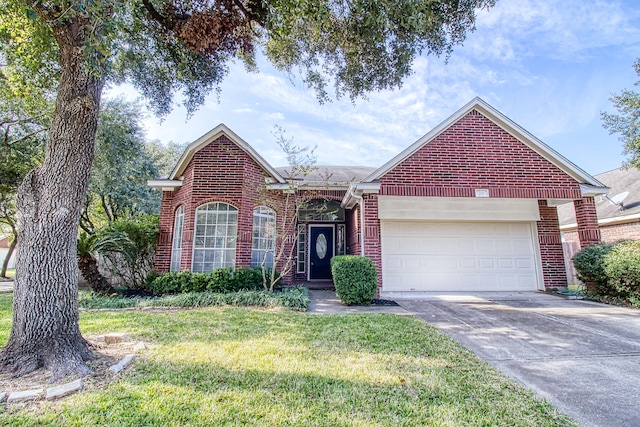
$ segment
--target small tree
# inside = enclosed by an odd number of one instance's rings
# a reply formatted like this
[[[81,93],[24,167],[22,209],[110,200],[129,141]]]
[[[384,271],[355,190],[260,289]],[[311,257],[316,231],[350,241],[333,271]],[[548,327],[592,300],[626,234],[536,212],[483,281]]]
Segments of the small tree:
[[[301,209],[305,208],[314,195],[303,182],[304,178],[316,169],[314,149],[299,146],[294,143],[292,138],[285,138],[285,132],[280,126],[276,126],[273,132],[277,143],[286,156],[289,167],[286,172],[287,188],[275,190],[268,187],[261,191],[260,202],[266,205],[279,206],[278,213],[279,213],[273,233],[272,246],[265,251],[262,257],[260,266],[262,271],[263,285],[266,290],[273,291],[274,287],[278,283],[291,272],[295,261],[294,255],[297,244],[297,235],[298,215]],[[274,266],[268,268],[267,263],[271,258]]]
[[[82,231],[78,236],[77,245],[78,267],[82,275],[87,282],[92,291],[99,294],[108,295],[116,291],[109,282],[99,270],[97,257],[99,253],[104,254],[118,249],[120,245],[117,238],[111,238],[99,237],[95,234],[90,234]]]
[[[609,130],[609,134],[619,133],[619,139],[624,145],[623,154],[630,155],[627,160],[628,165],[640,168],[640,94],[636,91],[625,89],[619,94],[613,95],[610,99],[617,111],[617,114],[601,113],[604,127]],[[640,77],[640,58],[638,58],[634,64],[635,71]],[[636,86],[640,85],[640,81],[635,83]]]
[[[159,231],[157,215],[144,215],[131,219],[119,219],[97,233],[104,239],[113,240],[118,246],[112,250],[102,253],[102,267],[112,278],[116,278],[121,286],[134,289],[141,289],[145,287],[148,273],[152,270],[156,243]]]

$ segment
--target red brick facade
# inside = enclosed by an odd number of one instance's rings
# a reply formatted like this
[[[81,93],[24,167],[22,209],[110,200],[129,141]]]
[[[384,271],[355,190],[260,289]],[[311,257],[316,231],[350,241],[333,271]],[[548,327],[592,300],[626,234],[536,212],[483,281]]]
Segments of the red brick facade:
[[[546,201],[539,200],[540,221],[537,222],[538,237],[544,282],[545,289],[558,288],[567,286],[567,278],[565,268],[563,247],[560,234],[558,217],[556,208],[548,206]]]
[[[537,223],[537,237],[545,289],[563,287],[567,284],[564,261],[556,208],[547,204],[548,199],[574,199],[583,245],[598,241],[599,235],[592,198],[582,198],[580,186],[575,179],[481,113],[472,109],[427,143],[379,177],[380,188],[378,194],[367,192],[362,195],[364,207],[358,203],[345,213],[346,253],[359,255],[363,244],[366,256],[372,259],[378,271],[380,289],[382,285],[382,261],[378,196],[451,197],[475,197],[477,189],[488,190],[490,198],[537,199],[540,219]],[[253,207],[264,205],[265,177],[270,175],[263,166],[226,136],[222,136],[196,152],[184,170],[181,186],[171,192],[164,192],[161,209],[160,234],[156,258],[156,270],[168,271],[170,266],[174,216],[179,205],[185,208],[181,270],[191,269],[195,209],[206,202],[224,202],[238,208],[238,233],[236,247],[236,266],[249,266],[251,262]],[[272,201],[270,207],[276,210],[279,224],[283,221],[285,194],[272,189],[268,199]],[[343,190],[321,190],[308,193],[309,197],[341,201],[346,194]],[[306,280],[306,272],[297,274],[295,263],[286,283]],[[291,250],[297,230],[292,229],[287,251]]]
[[[601,234],[599,229],[594,197],[585,197],[574,201],[574,206],[578,228],[578,237],[581,247],[599,243],[601,239]]]

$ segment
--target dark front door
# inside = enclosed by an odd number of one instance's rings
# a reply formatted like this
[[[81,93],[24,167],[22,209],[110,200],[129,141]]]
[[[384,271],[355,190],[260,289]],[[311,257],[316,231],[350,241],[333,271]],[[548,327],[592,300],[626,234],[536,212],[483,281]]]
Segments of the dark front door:
[[[310,259],[309,279],[331,279],[330,261],[333,256],[334,248],[334,231],[333,227],[319,226],[318,227],[312,226],[310,229],[310,239],[309,243]]]

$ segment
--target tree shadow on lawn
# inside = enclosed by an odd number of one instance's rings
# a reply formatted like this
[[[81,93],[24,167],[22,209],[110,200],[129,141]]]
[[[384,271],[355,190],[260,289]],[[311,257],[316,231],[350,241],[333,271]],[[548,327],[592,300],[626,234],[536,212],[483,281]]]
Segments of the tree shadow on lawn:
[[[286,367],[280,370],[238,369],[224,368],[215,363],[166,362],[140,361],[133,371],[104,390],[89,391],[68,399],[56,414],[44,410],[44,414],[0,414],[0,420],[29,425],[54,425],[61,423],[91,425],[270,425],[370,426],[375,425],[413,426],[422,425],[493,425],[544,426],[573,425],[564,417],[559,415],[549,406],[508,381],[502,380],[467,382],[464,370],[442,374],[450,367],[442,366],[408,378],[390,377],[387,381],[369,377],[366,372],[352,373],[353,378],[287,371]],[[438,379],[443,375],[450,379],[460,377],[454,382]]]

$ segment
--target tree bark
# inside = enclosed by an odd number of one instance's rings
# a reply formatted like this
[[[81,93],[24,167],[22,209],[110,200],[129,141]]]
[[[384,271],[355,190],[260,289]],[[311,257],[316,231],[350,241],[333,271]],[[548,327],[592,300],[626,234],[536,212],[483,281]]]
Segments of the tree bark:
[[[17,214],[20,243],[17,252],[16,276],[13,307],[13,320],[10,338],[0,354],[0,370],[19,376],[43,367],[51,371],[53,380],[69,375],[85,375],[91,371],[84,362],[94,357],[88,345],[80,333],[77,297],[78,281],[76,253],[76,240],[80,216],[87,189],[93,157],[100,101],[104,78],[98,71],[87,69],[85,41],[92,24],[86,16],[77,14],[68,19],[53,23],[52,30],[59,46],[61,72],[54,115],[52,119],[43,165],[26,176],[17,193]]]
[[[0,277],[4,277],[4,278],[8,277],[6,275],[9,263],[17,244],[17,236],[18,235],[14,234],[14,238],[8,249],[8,251],[5,259],[3,262],[2,268],[0,272]]]

